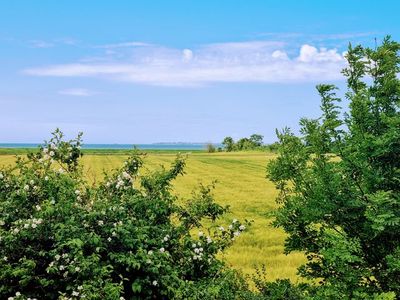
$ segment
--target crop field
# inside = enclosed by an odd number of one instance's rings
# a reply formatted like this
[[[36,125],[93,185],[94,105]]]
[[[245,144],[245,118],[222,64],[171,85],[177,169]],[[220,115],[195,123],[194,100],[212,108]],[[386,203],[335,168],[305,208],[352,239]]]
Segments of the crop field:
[[[272,183],[265,178],[267,161],[274,157],[272,153],[253,152],[218,153],[193,152],[187,154],[186,175],[178,178],[174,183],[175,190],[179,197],[187,199],[191,197],[191,193],[200,183],[209,184],[215,179],[217,182],[214,194],[217,203],[230,206],[231,213],[218,222],[225,226],[234,218],[242,220],[246,219],[254,221],[251,227],[235,241],[234,245],[224,254],[224,260],[230,265],[248,274],[254,273],[255,267],[265,265],[267,272],[267,280],[273,280],[279,278],[289,278],[297,282],[296,271],[297,267],[304,261],[304,257],[301,253],[283,254],[283,245],[285,236],[282,230],[274,228],[270,225],[271,219],[267,218],[267,213],[276,208],[275,200],[276,191]],[[126,157],[123,153],[112,154],[111,153],[89,153],[83,156],[82,161],[87,179],[92,182],[102,181],[103,171],[108,171],[121,165]],[[163,165],[167,167],[174,159],[176,154],[171,152],[149,152],[145,159],[145,169],[152,170]],[[8,152],[0,156],[0,165],[12,164],[16,158]]]

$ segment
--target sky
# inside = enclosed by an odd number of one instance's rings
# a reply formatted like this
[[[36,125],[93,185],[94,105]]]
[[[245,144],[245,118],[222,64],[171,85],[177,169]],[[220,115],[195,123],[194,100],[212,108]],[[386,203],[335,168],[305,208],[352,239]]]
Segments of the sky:
[[[275,130],[288,126],[296,132],[300,117],[319,117],[319,99],[314,86],[321,83],[331,83],[338,86],[342,95],[345,91],[345,81],[340,71],[346,64],[344,54],[349,42],[372,47],[386,35],[391,35],[394,40],[400,41],[399,1],[340,0],[332,1],[295,0],[291,1],[224,0],[180,1],[102,1],[86,0],[30,1],[0,1],[0,143],[39,142],[49,138],[52,131],[58,127],[72,139],[80,130],[84,132],[84,142],[90,143],[216,142],[221,142],[226,135],[236,139],[256,133],[264,135],[264,142],[276,141]]]

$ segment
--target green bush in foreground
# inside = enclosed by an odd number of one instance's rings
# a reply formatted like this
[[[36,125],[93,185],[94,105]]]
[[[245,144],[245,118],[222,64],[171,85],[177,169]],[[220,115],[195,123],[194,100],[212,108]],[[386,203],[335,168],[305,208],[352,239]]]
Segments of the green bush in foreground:
[[[216,258],[217,254],[231,243],[246,227],[235,219],[228,227],[216,226],[215,221],[227,210],[213,201],[210,187],[202,186],[185,205],[177,205],[177,199],[171,192],[171,181],[183,173],[185,161],[178,157],[169,170],[162,169],[145,176],[138,175],[143,161],[137,152],[130,156],[121,168],[106,176],[105,181],[95,186],[89,186],[84,180],[78,163],[81,142],[80,137],[69,142],[63,141],[61,132],[55,131],[52,139],[35,153],[29,154],[27,159],[19,158],[15,167],[0,169],[0,299],[190,299],[235,299],[245,283],[234,272],[226,270],[222,262]],[[208,218],[210,226],[204,229],[201,222]]]
[[[300,275],[319,284],[309,288],[305,298],[322,299],[396,299],[400,299],[400,81],[398,76],[400,69],[400,44],[386,38],[381,46],[371,49],[358,46],[354,48],[350,47],[347,56],[348,66],[343,72],[347,79],[349,89],[345,96],[349,101],[349,110],[341,119],[334,85],[319,85],[318,90],[322,99],[322,117],[316,120],[302,119],[301,137],[297,137],[289,129],[278,133],[280,144],[278,158],[268,165],[268,176],[276,185],[280,192],[278,200],[282,207],[277,211],[275,225],[283,228],[289,234],[285,245],[286,253],[297,250],[306,252],[308,261],[300,270]]]

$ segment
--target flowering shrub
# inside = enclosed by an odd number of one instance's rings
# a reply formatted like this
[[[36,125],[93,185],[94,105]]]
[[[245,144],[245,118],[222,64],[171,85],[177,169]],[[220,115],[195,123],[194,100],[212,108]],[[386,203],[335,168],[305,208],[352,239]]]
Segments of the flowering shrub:
[[[226,270],[222,262],[217,258],[217,254],[231,243],[246,227],[235,219],[229,226],[216,225],[216,219],[228,210],[214,202],[211,193],[211,187],[202,186],[185,205],[178,205],[176,196],[171,193],[171,181],[184,172],[185,160],[178,156],[169,170],[162,169],[145,176],[138,175],[143,163],[141,154],[135,152],[126,161],[122,167],[107,175],[104,182],[94,187],[85,182],[79,163],[81,140],[81,134],[76,140],[64,141],[62,133],[58,130],[53,133],[53,138],[40,147],[38,152],[30,154],[25,158],[18,158],[15,166],[0,169],[0,298],[12,300],[29,299],[174,299],[233,299],[238,288],[235,284],[242,284],[232,272]],[[202,226],[202,221],[209,219],[211,225],[206,228]]]

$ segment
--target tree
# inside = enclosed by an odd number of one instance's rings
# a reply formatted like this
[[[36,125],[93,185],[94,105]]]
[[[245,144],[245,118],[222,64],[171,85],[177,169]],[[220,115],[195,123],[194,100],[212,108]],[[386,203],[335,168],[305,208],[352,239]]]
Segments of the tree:
[[[319,280],[319,287],[312,290],[317,299],[369,299],[379,295],[391,299],[400,297],[400,81],[398,77],[400,60],[400,44],[385,38],[382,44],[375,49],[350,45],[346,57],[349,65],[342,72],[347,77],[348,90],[345,96],[349,102],[349,110],[342,116],[335,87],[331,85],[319,85],[317,89],[321,97],[322,117],[315,120],[301,119],[301,136],[297,137],[287,128],[277,133],[280,143],[277,158],[268,164],[268,177],[273,181],[280,192],[277,200],[282,206],[276,211],[274,225],[283,228],[288,235],[285,245],[285,252],[304,251],[307,257],[307,263],[299,269],[301,275],[307,278]]]
[[[259,134],[252,134],[249,139],[254,145],[254,147],[261,147],[263,144],[263,136]]]
[[[222,144],[227,152],[230,152],[234,150],[234,146],[235,144],[233,138],[228,136],[229,137],[225,137],[222,143]]]

